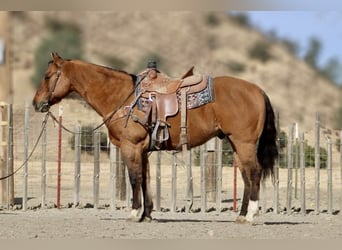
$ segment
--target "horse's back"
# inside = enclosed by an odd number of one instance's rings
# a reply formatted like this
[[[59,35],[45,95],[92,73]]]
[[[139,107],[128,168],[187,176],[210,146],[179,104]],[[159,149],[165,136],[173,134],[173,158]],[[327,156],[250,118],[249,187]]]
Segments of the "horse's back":
[[[237,108],[239,107],[243,108],[247,107],[250,109],[256,108],[260,108],[264,109],[264,99],[263,92],[260,87],[253,83],[240,79],[228,76],[214,77],[214,91],[216,103],[217,105],[222,106],[222,103],[230,103],[229,107],[233,107]]]

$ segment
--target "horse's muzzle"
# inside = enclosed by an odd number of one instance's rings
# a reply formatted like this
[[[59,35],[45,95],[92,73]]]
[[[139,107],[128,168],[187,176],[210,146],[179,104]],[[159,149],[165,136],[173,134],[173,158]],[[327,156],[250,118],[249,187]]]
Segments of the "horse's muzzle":
[[[49,111],[50,106],[48,102],[42,102],[36,103],[34,100],[33,103],[32,103],[36,112],[40,112],[44,113]]]

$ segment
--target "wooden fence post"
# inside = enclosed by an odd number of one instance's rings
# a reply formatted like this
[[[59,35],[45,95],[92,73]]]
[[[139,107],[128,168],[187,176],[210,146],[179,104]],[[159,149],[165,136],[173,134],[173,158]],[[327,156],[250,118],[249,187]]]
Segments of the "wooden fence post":
[[[288,146],[287,144],[288,150],[288,165],[287,163],[288,170],[287,189],[287,197],[286,210],[287,214],[290,214],[291,212],[292,192],[293,172],[292,173],[293,167],[293,134],[294,126],[292,123],[289,127],[288,142]]]
[[[217,150],[217,154],[216,158],[217,158],[217,170],[216,188],[217,186],[216,193],[216,210],[219,214],[221,211],[222,192],[222,154],[223,140],[219,139],[216,138],[218,147]]]
[[[299,154],[300,160],[299,159],[300,164],[301,174],[301,211],[304,216],[306,213],[306,193],[305,186],[306,182],[305,177],[305,158],[304,137],[304,133],[301,133],[300,138]]]
[[[176,152],[173,152],[172,154],[173,158],[172,171],[172,176],[171,199],[171,212],[176,212],[176,208],[177,190],[177,165],[176,156]]]
[[[266,179],[262,179],[261,182],[261,211],[264,215],[265,214],[267,210],[267,196]]]
[[[157,155],[156,170],[156,211],[160,211],[161,209],[161,151],[157,151]]]
[[[279,116],[279,112],[277,112],[276,115],[276,125],[277,137],[277,141],[276,146],[277,144],[277,149],[279,153],[277,161],[273,168],[274,174],[274,184],[273,182],[274,188],[274,193],[273,197],[274,197],[273,201],[274,213],[277,214],[279,213],[279,174],[280,156],[280,139],[279,137],[280,133]]]
[[[129,177],[128,169],[123,163],[125,174],[124,173],[125,177],[125,182],[126,186],[125,184],[126,190],[125,190],[126,206],[128,208],[130,208],[132,204],[131,201],[131,197],[132,195],[130,182]]]
[[[185,162],[187,170],[187,186],[186,190],[187,194],[187,201],[186,212],[190,212],[192,208],[193,202],[193,178],[192,173],[191,154],[191,149],[185,151]]]
[[[202,144],[200,147],[200,159],[201,177],[201,212],[205,214],[207,202],[206,187],[206,144]]]
[[[122,160],[120,149],[117,147],[115,147],[116,155],[116,166],[115,164],[116,172],[116,183],[115,181],[116,187],[116,196],[119,200],[124,201],[126,198],[127,194],[126,190],[128,189],[129,181],[126,182],[127,178],[126,177],[126,169],[125,165]]]
[[[295,177],[295,181],[294,196],[296,200],[298,197],[298,178],[299,160],[299,136],[298,123],[295,123],[295,142],[294,155],[294,159]]]
[[[14,145],[6,139],[7,135],[7,131],[10,132],[10,125],[6,123],[10,121],[7,115],[11,115],[8,111],[9,106],[13,101],[12,79],[10,54],[11,50],[11,35],[12,27],[10,15],[10,12],[6,11],[0,11],[0,81],[0,176],[6,176],[9,172],[13,173],[13,155],[8,155],[9,146]],[[14,204],[14,176],[10,176],[7,180],[0,181],[0,205],[5,204],[9,207],[9,204]]]
[[[330,214],[332,214],[333,210],[333,198],[332,200],[333,193],[332,184],[333,186],[332,173],[332,143],[331,138],[328,138],[327,141],[327,173],[328,177],[327,186],[327,199],[328,207],[327,212]]]
[[[60,208],[61,188],[61,170],[62,144],[62,122],[63,106],[60,105],[59,108],[59,113],[58,132],[58,158],[57,177],[57,208]]]
[[[7,155],[8,159],[7,164],[7,174],[9,174],[13,173],[14,169],[14,162],[13,141],[13,105],[9,103],[8,108],[8,125],[7,146]],[[14,176],[10,176],[12,177],[7,178],[7,207],[9,210],[10,206],[10,205],[14,205]]]
[[[13,173],[13,111],[12,104],[0,103],[0,176],[5,176]],[[0,191],[1,189],[0,205],[7,203],[7,207],[9,210],[10,206],[14,204],[14,175],[1,181]]]
[[[319,113],[316,113],[315,128],[315,213],[318,214],[320,213],[319,209],[320,189],[320,117]]]
[[[94,208],[99,208],[99,188],[100,168],[100,132],[98,131],[94,131],[93,136],[94,143],[93,141],[94,147],[94,165],[93,184],[94,204]]]
[[[22,206],[22,210],[25,211],[27,210],[27,202],[28,196],[27,198],[28,192],[27,188],[28,182],[28,162],[25,160],[28,158],[28,154],[29,132],[29,105],[27,101],[25,104],[25,109],[24,128],[24,160],[25,162],[23,172],[23,191]]]
[[[6,172],[7,166],[8,157],[7,154],[7,146],[8,144],[6,136],[6,131],[7,131],[6,127],[8,126],[7,115],[7,108],[6,110],[7,103],[1,101],[0,99],[0,176],[2,177],[7,175],[7,170]],[[1,192],[0,197],[0,205],[2,205],[6,203],[7,192],[6,189],[7,189],[6,180],[1,180],[0,183],[0,188]]]
[[[118,159],[116,157],[116,148],[111,142],[110,145],[110,199],[111,201],[110,206],[112,210],[115,210],[116,206],[116,172],[117,168],[115,167],[116,165],[116,161],[118,161]]]
[[[78,123],[75,127],[75,142],[74,146],[75,148],[75,156],[74,175],[74,205],[75,207],[79,205],[80,201],[80,180],[81,172],[80,174],[81,156],[81,140],[82,136],[81,131],[81,125],[79,124]]]
[[[216,161],[215,157],[216,155],[215,151],[217,151],[217,147],[216,138],[211,138],[206,144],[206,155],[207,153],[206,160],[206,187],[207,199],[211,202],[216,202],[216,191],[217,187],[216,185],[217,181],[216,180],[217,172]]]
[[[235,151],[233,154],[233,211],[236,212],[237,212],[237,170],[238,166],[236,165],[238,164],[237,155]]]
[[[46,159],[47,141],[47,135],[46,126],[43,127],[42,138],[42,153],[41,172],[41,208],[45,208],[46,206]]]
[[[342,209],[342,129],[340,132],[340,146],[339,144],[340,150],[340,212]]]

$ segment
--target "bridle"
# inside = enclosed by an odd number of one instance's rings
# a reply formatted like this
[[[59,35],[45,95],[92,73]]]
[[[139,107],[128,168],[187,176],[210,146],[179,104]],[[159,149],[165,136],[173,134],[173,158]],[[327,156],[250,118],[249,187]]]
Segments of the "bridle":
[[[53,94],[55,90],[59,79],[61,74],[61,69],[63,64],[61,64],[58,68],[56,72],[56,77],[52,85],[49,90],[47,101],[47,102],[43,104],[43,108],[45,107],[49,108],[50,106],[51,101],[52,97]]]
[[[58,68],[56,73],[56,77],[54,82],[49,91],[48,101],[49,99],[49,102],[52,95],[56,88],[57,83],[61,74],[61,68]]]

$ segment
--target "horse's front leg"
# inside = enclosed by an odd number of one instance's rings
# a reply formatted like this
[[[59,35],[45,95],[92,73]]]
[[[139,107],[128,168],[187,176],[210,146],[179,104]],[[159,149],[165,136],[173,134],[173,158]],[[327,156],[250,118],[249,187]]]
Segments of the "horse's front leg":
[[[129,178],[132,189],[133,198],[132,207],[131,213],[128,220],[138,222],[143,219],[144,210],[142,206],[141,197],[141,190],[143,178],[143,166],[142,147],[138,145],[129,142],[121,143],[121,152],[123,160],[126,165],[128,170]]]
[[[152,195],[150,187],[150,169],[147,152],[146,152],[142,154],[143,160],[143,169],[142,176],[143,176],[142,183],[142,189],[144,200],[144,212],[142,218],[142,220],[147,221],[151,221],[152,219],[151,215],[153,207]]]

